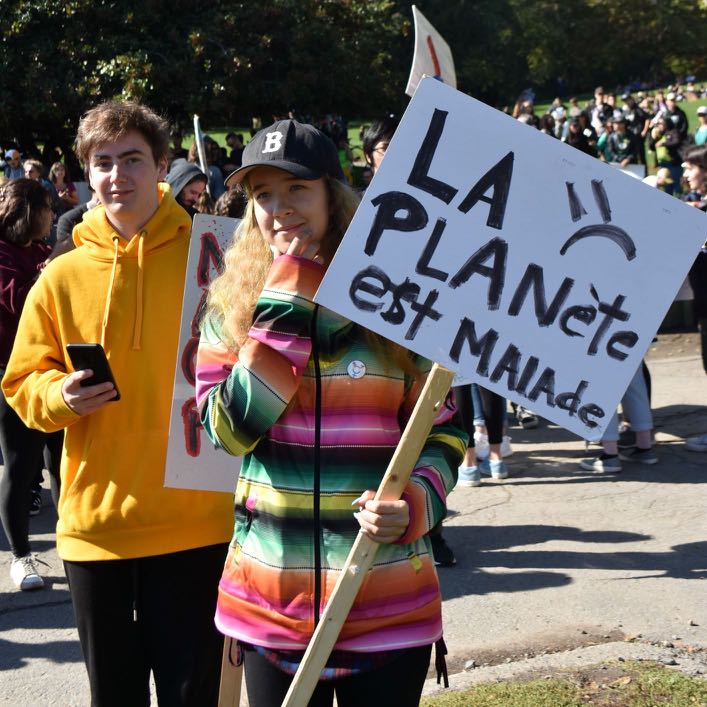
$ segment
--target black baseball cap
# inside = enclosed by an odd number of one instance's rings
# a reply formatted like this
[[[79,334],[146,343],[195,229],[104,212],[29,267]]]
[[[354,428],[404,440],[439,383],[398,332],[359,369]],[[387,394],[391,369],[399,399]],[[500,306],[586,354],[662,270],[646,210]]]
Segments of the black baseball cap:
[[[288,119],[279,121],[270,126],[259,131],[246,146],[242,155],[242,166],[230,174],[225,181],[227,188],[241,182],[253,168],[260,166],[268,166],[286,171],[299,178],[310,180],[317,179],[327,175],[339,180],[346,181],[339,161],[337,149],[332,140],[322,132],[313,126]]]

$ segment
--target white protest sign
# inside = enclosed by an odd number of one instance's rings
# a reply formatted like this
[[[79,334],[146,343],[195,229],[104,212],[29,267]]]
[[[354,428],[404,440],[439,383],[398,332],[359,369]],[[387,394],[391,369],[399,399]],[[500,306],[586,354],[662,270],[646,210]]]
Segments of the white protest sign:
[[[430,76],[456,88],[456,75],[452,53],[449,46],[439,33],[418,9],[413,4],[412,8],[415,30],[415,45],[412,65],[405,93],[412,96],[423,76]]]
[[[705,238],[705,214],[493,109],[432,79],[422,81],[316,295],[316,302],[524,406],[588,439],[599,439]]]
[[[223,270],[223,254],[231,241],[239,219],[198,214],[193,221],[187,268],[179,342],[179,348],[170,421],[169,442],[165,474],[165,487],[228,492],[233,494],[241,458],[232,457],[214,448],[201,426],[195,398],[195,362],[199,339],[199,321],[205,305],[209,284]]]

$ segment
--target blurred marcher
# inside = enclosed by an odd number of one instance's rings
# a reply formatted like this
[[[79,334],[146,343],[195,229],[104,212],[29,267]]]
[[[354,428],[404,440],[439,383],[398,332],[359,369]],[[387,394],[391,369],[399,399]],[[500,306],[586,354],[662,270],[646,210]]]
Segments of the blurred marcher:
[[[27,295],[37,279],[51,250],[44,241],[50,230],[53,216],[48,192],[36,181],[23,178],[10,181],[0,189],[0,378],[4,376]],[[50,473],[53,493],[58,496],[59,472],[63,432],[47,433],[27,427],[7,402],[4,394],[0,390],[0,447],[5,466],[0,483],[0,517],[12,554],[10,573],[14,585],[21,590],[41,589],[45,584],[38,571],[35,557],[31,553],[29,538],[29,522],[33,483],[45,464],[45,446],[48,450],[46,464]]]
[[[206,190],[207,177],[196,163],[179,159],[175,161],[165,179],[170,186],[176,200],[189,214],[192,219],[198,211],[196,207],[202,194]]]
[[[650,117],[637,103],[635,99],[629,92],[622,96],[623,104],[623,114],[626,120],[627,130],[634,136],[638,153],[639,164],[646,165],[645,142],[647,136],[650,129]]]
[[[214,209],[214,215],[231,217],[232,218],[242,218],[247,202],[247,197],[244,191],[239,188],[233,188],[226,191],[216,202]]]
[[[680,150],[681,142],[679,132],[666,117],[660,116],[651,130],[648,143],[650,149],[654,151],[657,167],[665,167],[670,171],[672,182],[666,189],[667,194],[680,194],[680,182],[682,175],[682,159]]]
[[[695,145],[703,145],[707,143],[707,106],[700,106],[697,110],[697,115],[699,124],[694,136],[694,141]]]
[[[22,164],[20,152],[16,149],[6,150],[5,157],[6,162],[4,170],[4,175],[9,179],[16,179],[25,177],[24,169]]]
[[[49,173],[49,180],[53,185],[63,205],[63,213],[73,208],[78,205],[79,201],[78,193],[75,185],[72,181],[68,180],[65,166],[60,162],[55,162],[51,167]]]

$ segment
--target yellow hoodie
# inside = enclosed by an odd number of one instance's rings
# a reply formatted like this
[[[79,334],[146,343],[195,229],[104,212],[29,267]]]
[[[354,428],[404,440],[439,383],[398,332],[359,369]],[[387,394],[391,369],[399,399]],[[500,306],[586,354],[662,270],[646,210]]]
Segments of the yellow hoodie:
[[[61,475],[57,545],[61,559],[72,561],[119,559],[157,555],[229,541],[233,523],[233,498],[230,494],[163,488],[170,412],[191,219],[176,202],[167,186],[160,184],[160,206],[142,230],[129,241],[118,236],[107,219],[102,206],[89,211],[73,232],[77,248],[50,263],[30,292],[23,311],[15,344],[2,384],[7,399],[27,425],[47,432],[66,428]],[[82,418],[65,404],[61,392],[62,381],[72,369],[65,347],[66,343],[103,342],[122,398]]]

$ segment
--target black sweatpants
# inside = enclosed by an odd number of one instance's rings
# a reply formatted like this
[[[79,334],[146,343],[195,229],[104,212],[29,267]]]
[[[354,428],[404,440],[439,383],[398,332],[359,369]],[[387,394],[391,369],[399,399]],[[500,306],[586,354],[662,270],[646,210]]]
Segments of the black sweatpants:
[[[9,542],[12,553],[19,558],[30,552],[29,537],[29,514],[31,499],[31,491],[35,483],[35,479],[45,464],[51,476],[52,495],[56,503],[58,497],[60,464],[63,442],[63,430],[49,434],[28,428],[9,405],[4,395],[0,389],[0,446],[4,463],[4,469],[0,482],[0,520]]]
[[[431,645],[399,651],[399,657],[375,670],[339,680],[319,682],[309,702],[309,707],[331,707],[335,691],[338,707],[373,707],[386,705],[392,707],[418,707],[431,656]],[[279,669],[254,650],[244,650],[244,664],[246,685],[250,707],[280,707],[294,677]]]
[[[149,673],[153,672],[160,707],[206,707],[217,705],[223,637],[214,626],[217,590],[228,548],[226,543],[163,555],[132,559],[85,562],[64,562],[76,618],[80,641],[90,681],[92,707],[139,707],[149,704]]]

